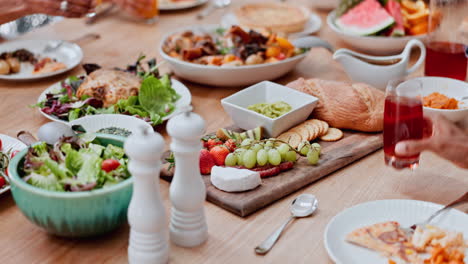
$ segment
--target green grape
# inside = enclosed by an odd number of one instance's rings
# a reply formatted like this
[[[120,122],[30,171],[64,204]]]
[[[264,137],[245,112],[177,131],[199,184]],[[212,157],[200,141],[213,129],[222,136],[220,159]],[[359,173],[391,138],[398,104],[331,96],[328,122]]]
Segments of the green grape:
[[[225,159],[225,165],[228,166],[235,166],[237,163],[237,155],[233,153],[231,153],[227,155]]]
[[[283,156],[284,155],[290,150],[290,147],[286,144],[283,143],[277,147],[278,152]]]
[[[313,165],[317,165],[319,160],[319,152],[316,150],[312,148],[312,150],[311,148],[307,154],[307,157],[309,164]]]
[[[263,149],[263,146],[259,144],[255,144],[251,149],[255,151],[256,152],[257,152],[261,149]]]
[[[275,149],[270,149],[268,152],[268,160],[271,165],[275,165],[275,166],[280,164],[281,162],[281,156],[279,152]]]
[[[247,168],[249,169],[255,167],[255,166],[257,162],[256,155],[255,151],[251,150],[246,150],[243,156],[243,165]]]
[[[313,143],[311,146],[312,148],[319,152],[319,156],[321,152],[321,145],[318,143]]]
[[[241,147],[249,146],[252,142],[253,141],[249,138],[245,139],[244,139],[241,144]]]
[[[296,152],[294,151],[288,151],[285,156],[285,159],[286,161],[295,162],[297,158]]]
[[[301,154],[305,156],[306,155],[307,155],[310,149],[310,147],[306,145],[304,146],[299,150]]]
[[[259,166],[263,166],[267,164],[268,162],[268,152],[266,150],[262,149],[260,149],[257,153],[257,162]]]
[[[243,166],[243,156],[246,151],[247,150],[239,148],[235,151],[237,158],[237,165],[242,166]]]
[[[267,147],[272,148],[274,145],[273,141],[269,141],[271,140],[265,142],[265,147]]]

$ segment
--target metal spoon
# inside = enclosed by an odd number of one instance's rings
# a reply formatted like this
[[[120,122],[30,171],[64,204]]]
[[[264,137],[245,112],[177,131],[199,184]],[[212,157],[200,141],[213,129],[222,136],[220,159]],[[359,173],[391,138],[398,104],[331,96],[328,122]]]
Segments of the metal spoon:
[[[293,201],[290,208],[291,214],[290,218],[274,232],[263,242],[255,248],[255,253],[265,255],[273,246],[279,238],[285,228],[293,219],[297,218],[306,217],[311,215],[315,212],[318,207],[318,201],[314,195],[308,194],[301,194],[295,199]]]
[[[215,0],[213,4],[208,7],[198,14],[196,18],[201,19],[212,13],[215,9],[219,8],[223,8],[228,6],[231,4],[231,0]]]

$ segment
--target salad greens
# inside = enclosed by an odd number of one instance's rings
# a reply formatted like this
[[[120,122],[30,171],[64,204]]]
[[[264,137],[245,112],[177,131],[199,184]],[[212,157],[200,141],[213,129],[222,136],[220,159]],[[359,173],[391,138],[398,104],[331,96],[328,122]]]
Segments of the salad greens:
[[[47,94],[45,99],[34,106],[39,108],[45,113],[66,121],[71,121],[87,115],[106,114],[122,114],[131,115],[140,118],[154,126],[163,123],[162,118],[174,111],[176,102],[180,97],[172,87],[170,79],[167,75],[158,78],[158,71],[155,58],[147,62],[148,66],[148,70],[144,69],[140,62],[146,57],[140,56],[135,64],[129,66],[124,70],[139,76],[142,80],[141,86],[138,95],[119,100],[116,104],[104,108],[101,100],[84,95],[80,99],[76,95],[78,88],[87,76],[72,76],[61,83],[61,90]],[[88,74],[91,72],[100,68],[100,66],[93,64],[86,64],[84,67]]]
[[[52,146],[48,145],[44,141],[29,148],[23,167],[24,175],[23,180],[28,183],[36,187],[52,191],[67,192],[87,191],[106,187],[120,182],[130,177],[127,167],[128,159],[125,155],[123,148],[112,145],[102,146],[94,136],[83,134],[83,137],[65,137]],[[107,165],[110,163],[115,164],[110,167]]]

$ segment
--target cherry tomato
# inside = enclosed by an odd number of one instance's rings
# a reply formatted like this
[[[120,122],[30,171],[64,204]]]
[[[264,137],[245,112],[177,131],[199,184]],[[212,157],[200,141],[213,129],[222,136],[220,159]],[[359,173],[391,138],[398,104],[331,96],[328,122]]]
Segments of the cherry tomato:
[[[6,183],[5,179],[4,178],[0,176],[0,188],[2,188]]]
[[[120,166],[120,162],[117,160],[112,159],[108,159],[103,161],[101,167],[104,171],[108,172],[112,171],[116,169]]]
[[[11,159],[19,152],[21,152],[19,150],[15,150],[11,153],[10,157]]]
[[[286,55],[283,53],[281,53],[277,56],[275,57],[279,60],[283,60],[286,59]]]

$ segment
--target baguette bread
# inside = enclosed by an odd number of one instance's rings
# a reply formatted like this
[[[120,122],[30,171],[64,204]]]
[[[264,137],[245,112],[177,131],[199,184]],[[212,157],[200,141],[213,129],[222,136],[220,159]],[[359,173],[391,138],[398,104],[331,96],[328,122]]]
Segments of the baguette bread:
[[[301,78],[286,85],[292,88],[319,98],[319,101],[313,113],[314,118],[320,119],[326,121],[332,127],[367,132],[378,132],[383,130],[383,119],[384,103],[385,97],[383,92],[363,83],[357,83],[351,84],[343,82],[332,81],[317,79],[310,79],[306,80]]]

